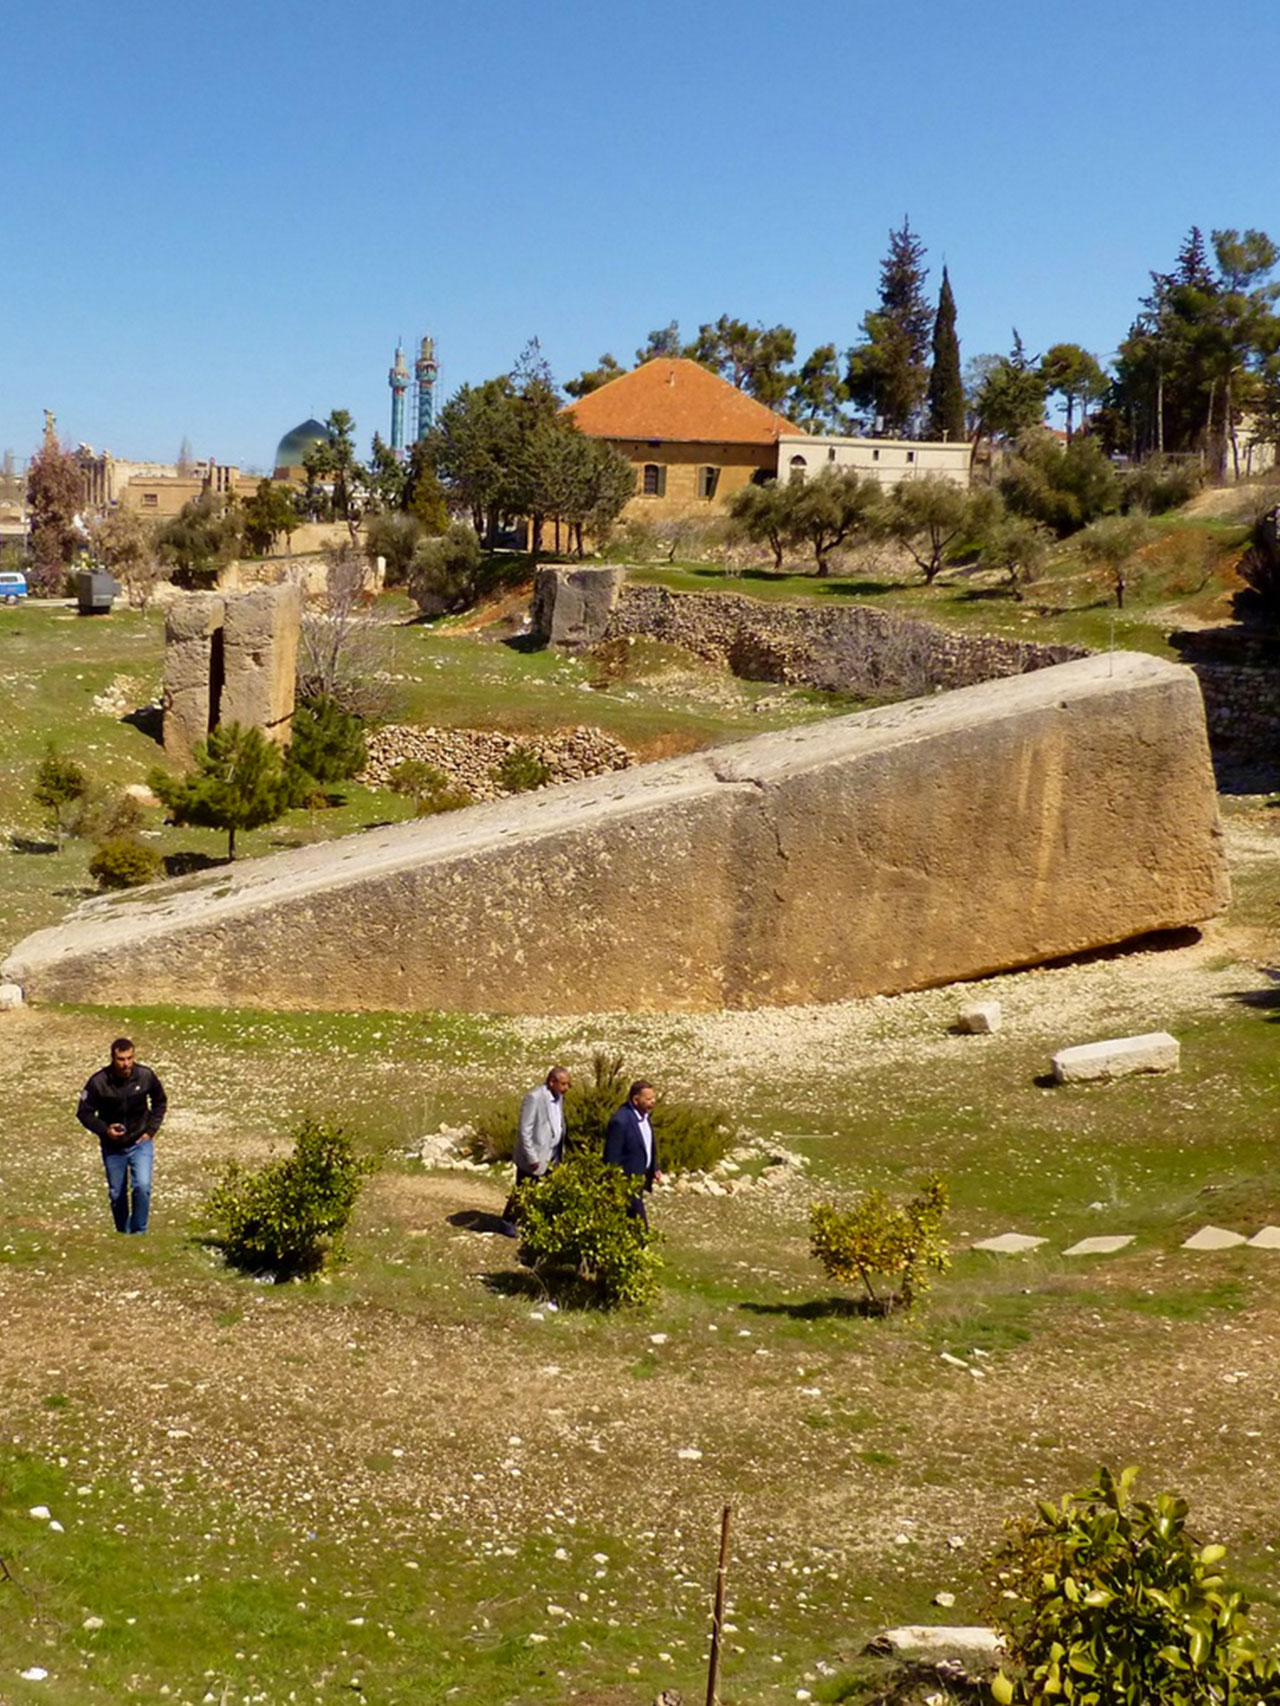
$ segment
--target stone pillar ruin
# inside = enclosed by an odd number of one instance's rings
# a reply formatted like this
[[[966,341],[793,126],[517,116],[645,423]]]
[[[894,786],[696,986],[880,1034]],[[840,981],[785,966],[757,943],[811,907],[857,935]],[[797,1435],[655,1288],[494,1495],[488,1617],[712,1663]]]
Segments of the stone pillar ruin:
[[[604,639],[626,573],[621,567],[592,567],[581,568],[539,567],[535,572],[531,617],[532,632],[546,643],[574,649],[593,647]]]
[[[298,585],[287,583],[232,597],[211,593],[190,595],[174,602],[167,615],[164,690],[164,745],[167,756],[180,764],[190,762],[195,745],[221,724],[233,722],[261,729],[268,737],[283,744],[288,742],[294,705],[302,600]]]

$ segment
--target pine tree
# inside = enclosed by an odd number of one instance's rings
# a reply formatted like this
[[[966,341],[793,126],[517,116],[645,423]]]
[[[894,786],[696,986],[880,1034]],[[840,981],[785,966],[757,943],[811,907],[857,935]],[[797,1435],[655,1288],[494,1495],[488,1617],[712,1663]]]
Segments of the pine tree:
[[[286,772],[281,750],[258,729],[229,722],[213,730],[206,741],[197,743],[193,755],[193,767],[186,777],[176,778],[161,770],[153,770],[148,783],[177,823],[224,829],[228,832],[228,859],[235,860],[236,831],[257,828],[276,820],[290,804],[295,778]]]
[[[959,441],[965,437],[965,404],[960,361],[960,350],[957,336],[955,302],[945,264],[932,336],[932,364],[928,392],[928,435],[932,440]]]
[[[906,217],[901,230],[891,231],[889,251],[881,265],[880,307],[863,317],[864,343],[849,351],[848,385],[852,398],[878,418],[877,431],[885,436],[908,436],[917,420],[927,386],[929,342],[934,316],[922,289],[928,272],[923,266],[924,245],[911,230]]]

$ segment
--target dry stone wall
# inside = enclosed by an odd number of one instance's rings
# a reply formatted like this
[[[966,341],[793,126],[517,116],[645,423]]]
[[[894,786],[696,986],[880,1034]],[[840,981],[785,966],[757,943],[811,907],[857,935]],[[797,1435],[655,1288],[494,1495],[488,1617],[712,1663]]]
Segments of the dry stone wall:
[[[573,781],[630,767],[634,759],[624,745],[600,729],[583,725],[571,729],[520,739],[494,731],[384,724],[367,735],[367,763],[358,780],[371,787],[386,787],[396,766],[408,760],[431,764],[478,802],[505,797],[508,793],[492,774],[509,754],[519,748],[529,752],[548,769],[548,785]]]
[[[528,1014],[778,1005],[894,992],[1019,966],[1205,920],[1226,905],[1227,885],[1199,690],[1191,671],[1145,656],[1119,653],[756,737],[750,741],[315,846],[84,905],[67,920],[20,943],[0,973],[36,1000],[335,1008],[456,1009]]]

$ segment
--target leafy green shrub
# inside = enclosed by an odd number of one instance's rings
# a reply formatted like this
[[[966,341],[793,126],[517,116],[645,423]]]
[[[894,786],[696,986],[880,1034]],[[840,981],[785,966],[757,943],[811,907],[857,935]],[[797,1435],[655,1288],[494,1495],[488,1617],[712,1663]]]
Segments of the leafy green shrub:
[[[1134,559],[1150,539],[1150,529],[1144,517],[1136,515],[1104,517],[1090,524],[1078,537],[1078,547],[1086,560],[1105,571],[1110,578],[1116,599],[1117,608],[1123,608]]]
[[[598,1154],[580,1152],[521,1193],[521,1225],[527,1257],[548,1287],[570,1296],[583,1287],[601,1308],[646,1304],[656,1295],[661,1262],[653,1247],[653,1237],[642,1221],[626,1212],[635,1187],[618,1168],[606,1165]]]
[[[374,1169],[372,1161],[356,1157],[349,1138],[341,1128],[309,1118],[298,1128],[292,1153],[251,1172],[232,1161],[205,1204],[229,1265],[254,1272],[271,1270],[278,1280],[314,1276],[327,1264],[343,1260],[343,1239],[365,1176]]]
[[[90,782],[87,771],[76,761],[62,756],[51,743],[37,768],[32,793],[33,801],[44,810],[46,823],[54,831],[59,848],[76,812],[89,793]]]
[[[544,786],[551,780],[552,773],[549,766],[531,746],[520,743],[508,749],[498,764],[491,768],[491,776],[500,787],[509,792],[533,791]]]
[[[1118,1478],[1102,1466],[1095,1484],[1056,1503],[1040,1503],[1038,1517],[1017,1521],[996,1558],[991,1612],[1011,1660],[992,1685],[999,1706],[1183,1706],[1274,1701],[1280,1690],[1280,1663],[1260,1651],[1248,1627],[1250,1605],[1227,1584],[1219,1568],[1226,1548],[1193,1540],[1186,1530],[1188,1504],[1177,1496],[1162,1493],[1150,1502],[1130,1498],[1137,1470],[1129,1467]]]
[[[257,728],[232,722],[213,728],[206,740],[195,743],[190,773],[178,779],[157,767],[148,777],[150,787],[167,808],[174,822],[227,830],[229,859],[234,861],[237,832],[263,826],[278,819],[297,797],[297,772],[287,770],[279,747]]]
[[[470,608],[480,598],[483,582],[483,555],[479,539],[471,527],[461,522],[452,522],[443,536],[421,539],[416,546],[407,573],[407,590],[426,617]]]
[[[881,1191],[867,1191],[851,1209],[842,1212],[830,1203],[815,1203],[810,1210],[810,1248],[831,1279],[846,1284],[861,1280],[871,1306],[881,1314],[898,1305],[909,1310],[916,1298],[928,1289],[928,1271],[945,1272],[951,1263],[939,1230],[949,1202],[948,1187],[936,1174],[923,1181],[917,1196],[901,1207],[892,1206]],[[897,1292],[879,1295],[872,1284],[873,1275],[900,1280]]]
[[[293,717],[288,757],[290,762],[320,786],[346,780],[358,774],[368,761],[363,722],[328,696],[322,695],[298,705]]]
[[[1157,515],[1182,506],[1192,498],[1205,482],[1204,467],[1196,460],[1174,460],[1153,458],[1127,471],[1122,480],[1122,502],[1125,510]]]
[[[1119,476],[1096,440],[1079,434],[1064,448],[1046,433],[1035,433],[1022,440],[1017,453],[1000,479],[1000,490],[1010,511],[1050,527],[1061,538],[1120,506]]]
[[[466,788],[452,782],[442,769],[422,760],[408,759],[400,762],[389,773],[388,781],[393,791],[414,801],[417,816],[425,816],[460,809],[474,803]]]
[[[1239,573],[1255,596],[1256,604],[1267,618],[1274,621],[1280,613],[1280,506],[1273,506],[1257,517],[1250,532],[1250,544],[1239,562]]]
[[[89,875],[105,890],[121,890],[149,883],[157,879],[163,872],[163,861],[159,852],[130,836],[122,835],[106,840],[99,845],[89,863]]]

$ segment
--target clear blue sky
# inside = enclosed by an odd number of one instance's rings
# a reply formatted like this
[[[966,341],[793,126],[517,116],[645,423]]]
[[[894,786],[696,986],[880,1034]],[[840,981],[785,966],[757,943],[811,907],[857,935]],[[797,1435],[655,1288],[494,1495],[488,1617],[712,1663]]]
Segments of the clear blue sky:
[[[444,7],[429,0],[225,0],[179,7],[150,0],[52,0],[8,12],[4,32],[0,220],[0,448],[30,454],[50,407],[64,437],[127,457],[173,459],[185,435],[197,456],[268,467],[280,434],[307,415],[351,409],[361,449],[390,423],[386,376],[397,337],[436,336],[443,393],[506,370],[534,334],[561,381],[610,351],[627,363],[650,329],[677,318],[687,336],[722,313],[795,327],[802,355],[821,341],[848,347],[875,295],[888,232],[906,213],[928,247],[931,293],[949,264],[964,358],[1008,348],[1015,323],[1032,353],[1065,339],[1108,355],[1126,331],[1152,268],[1168,267],[1190,225],[1280,228],[1280,4],[1248,0],[1229,8],[1192,0],[835,1],[802,7],[750,0],[467,0]]]

